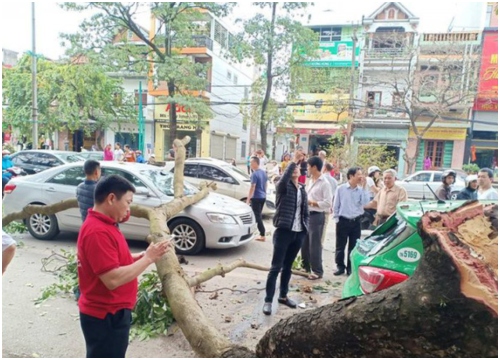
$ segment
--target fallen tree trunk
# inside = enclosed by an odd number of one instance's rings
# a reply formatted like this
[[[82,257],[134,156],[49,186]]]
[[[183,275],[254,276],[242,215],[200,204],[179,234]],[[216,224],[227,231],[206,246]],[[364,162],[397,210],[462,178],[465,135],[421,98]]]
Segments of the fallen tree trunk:
[[[450,214],[428,213],[422,218],[419,231],[423,239],[425,254],[414,275],[407,281],[384,291],[355,298],[350,298],[282,320],[267,332],[257,346],[257,357],[498,357],[498,323],[495,300],[498,295],[496,280],[492,283],[493,271],[483,274],[485,268],[490,270],[489,259],[480,255],[472,260],[471,252],[481,253],[477,244],[486,243],[494,258],[497,253],[498,233],[483,214],[483,206],[475,201]],[[461,241],[454,238],[450,241],[450,233],[463,238],[464,228],[469,229],[468,223],[477,219],[488,221],[476,234],[478,241]],[[467,291],[469,282],[475,282],[474,292]]]

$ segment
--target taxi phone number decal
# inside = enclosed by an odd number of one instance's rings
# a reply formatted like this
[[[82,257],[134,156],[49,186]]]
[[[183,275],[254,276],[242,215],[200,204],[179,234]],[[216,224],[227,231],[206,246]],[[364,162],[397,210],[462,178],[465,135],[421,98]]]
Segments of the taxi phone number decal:
[[[401,249],[400,249],[397,254],[400,259],[406,262],[416,262],[420,260],[421,256],[420,252],[419,252],[413,248],[406,247]]]

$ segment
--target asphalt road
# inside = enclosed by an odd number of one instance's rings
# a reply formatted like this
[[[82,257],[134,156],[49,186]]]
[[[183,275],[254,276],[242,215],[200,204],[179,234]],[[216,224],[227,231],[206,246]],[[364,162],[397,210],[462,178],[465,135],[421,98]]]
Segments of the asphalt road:
[[[60,250],[75,250],[76,234],[62,233],[54,241],[38,241],[27,234],[15,235],[16,240],[22,242],[13,261],[3,277],[2,288],[2,357],[85,357],[84,343],[80,328],[77,305],[72,297],[50,299],[39,305],[34,305],[34,300],[40,296],[42,289],[57,281],[55,274],[41,271],[41,260]],[[250,269],[237,269],[222,278],[215,278],[204,284],[195,297],[207,316],[221,332],[239,344],[253,348],[265,331],[281,319],[292,315],[302,309],[290,309],[277,304],[275,299],[273,315],[269,317],[262,314],[264,290],[267,273]],[[291,280],[290,296],[310,308],[330,303],[340,297],[341,287],[346,277],[334,277],[334,223],[330,222],[323,252],[324,279],[314,282],[295,276]],[[219,263],[227,264],[239,258],[266,266],[270,265],[272,254],[272,238],[269,234],[266,242],[253,242],[237,248],[224,250],[206,250],[197,256],[186,256],[190,264],[182,266],[189,275],[195,275]],[[174,326],[170,335],[143,342],[135,340],[130,343],[127,357],[191,357],[195,355],[179,329]],[[131,240],[129,244],[132,252],[145,250],[146,243]],[[309,294],[302,291],[303,287],[320,285],[324,288]],[[274,230],[270,219],[265,219],[266,228],[271,234]],[[219,295],[216,300],[208,298],[215,290]]]

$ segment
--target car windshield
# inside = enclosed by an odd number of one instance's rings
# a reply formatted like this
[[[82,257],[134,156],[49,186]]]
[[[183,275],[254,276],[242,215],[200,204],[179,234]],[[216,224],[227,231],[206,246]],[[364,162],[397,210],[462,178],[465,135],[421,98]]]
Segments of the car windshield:
[[[358,242],[358,248],[360,253],[366,256],[372,256],[380,252],[384,248],[395,241],[403,241],[413,234],[417,230],[407,225],[407,222],[396,214],[394,214],[382,225],[375,230],[372,235]]]
[[[71,163],[76,162],[83,161],[87,160],[85,158],[79,155],[72,153],[59,153],[58,156],[67,162]]]
[[[163,171],[160,169],[156,170],[143,170],[139,173],[148,179],[155,185],[157,189],[163,193],[168,196],[174,196],[174,191],[173,184],[174,176],[171,172]],[[188,196],[196,194],[199,190],[195,187],[184,181],[184,195]]]
[[[241,178],[244,180],[250,180],[250,176],[242,170],[240,168],[227,164],[229,165],[225,165],[221,166],[221,168],[230,173],[235,173]]]

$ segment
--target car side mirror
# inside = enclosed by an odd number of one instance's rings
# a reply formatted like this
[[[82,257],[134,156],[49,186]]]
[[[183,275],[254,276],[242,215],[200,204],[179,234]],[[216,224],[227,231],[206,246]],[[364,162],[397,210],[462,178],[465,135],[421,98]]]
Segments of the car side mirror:
[[[408,178],[403,180],[406,182],[410,182],[412,180]]]
[[[134,194],[147,197],[151,197],[152,195],[151,191],[148,188],[144,187],[136,187],[136,193]]]

